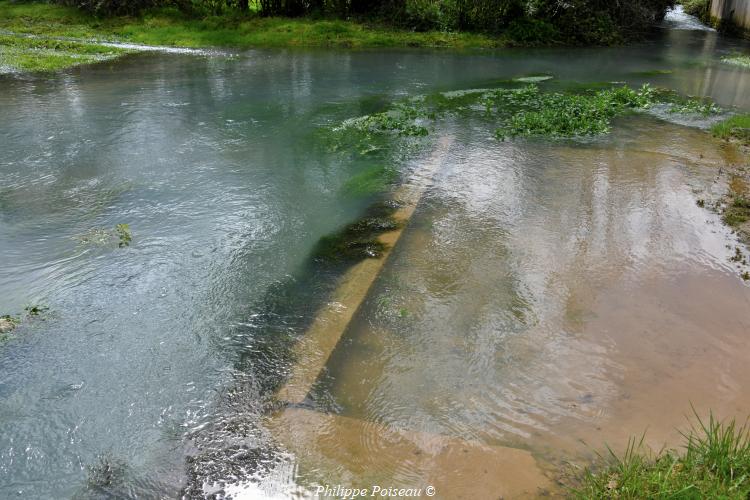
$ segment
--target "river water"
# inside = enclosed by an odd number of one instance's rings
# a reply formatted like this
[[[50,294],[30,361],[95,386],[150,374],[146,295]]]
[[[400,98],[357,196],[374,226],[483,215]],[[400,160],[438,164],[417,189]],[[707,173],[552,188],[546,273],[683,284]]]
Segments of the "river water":
[[[315,267],[308,257],[319,239],[361,215],[375,198],[346,189],[348,180],[372,167],[371,158],[330,150],[319,132],[344,120],[378,111],[406,96],[489,86],[510,78],[541,73],[554,75],[550,87],[605,82],[651,83],[691,95],[709,96],[724,107],[750,111],[750,71],[720,62],[720,57],[748,47],[690,24],[675,14],[655,41],[622,48],[513,50],[459,53],[438,51],[254,51],[238,54],[183,55],[148,53],[48,76],[2,76],[0,89],[0,314],[22,315],[25,306],[43,304],[49,311],[26,320],[0,346],[0,496],[26,498],[232,494],[237,496],[305,494],[321,483],[421,485],[436,469],[398,453],[378,460],[383,432],[396,431],[527,452],[542,473],[522,483],[491,470],[510,495],[550,489],[563,460],[585,460],[606,441],[618,446],[645,430],[652,444],[674,442],[691,409],[741,417],[750,414],[750,372],[747,368],[750,292],[731,260],[737,238],[696,200],[717,198],[727,186],[719,167],[747,160],[705,132],[706,119],[679,124],[646,114],[619,119],[608,136],[584,141],[496,140],[483,120],[447,123],[435,133],[453,140],[405,233],[346,333],[309,400],[307,411],[348,421],[310,419],[289,444],[263,418],[273,388],[289,372],[292,361],[283,353],[303,332],[337,280],[339,270]],[[430,151],[427,144],[386,157],[406,174]],[[134,240],[121,248],[103,232],[127,222]]]

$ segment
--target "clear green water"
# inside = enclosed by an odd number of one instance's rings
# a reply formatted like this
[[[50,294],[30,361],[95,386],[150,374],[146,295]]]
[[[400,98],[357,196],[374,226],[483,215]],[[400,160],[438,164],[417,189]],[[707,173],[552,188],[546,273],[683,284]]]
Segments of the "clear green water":
[[[258,419],[267,390],[288,368],[275,347],[300,334],[333,277],[311,266],[307,256],[319,238],[357,217],[373,199],[341,190],[348,180],[377,163],[396,161],[389,155],[366,157],[328,150],[317,131],[342,120],[380,110],[397,98],[436,91],[485,87],[502,80],[537,73],[555,74],[553,85],[610,81],[651,82],[690,94],[709,95],[722,105],[750,109],[749,71],[719,63],[720,56],[738,47],[710,32],[668,31],[657,42],[628,48],[460,53],[412,51],[254,51],[230,57],[148,54],[50,76],[7,76],[0,78],[0,314],[20,314],[25,304],[47,304],[48,315],[20,326],[0,347],[0,497],[175,496],[186,483],[241,481],[278,460]],[[134,235],[131,247],[82,245],[76,238],[98,228],[108,228],[128,222]],[[487,168],[481,170],[487,185],[503,186],[508,182],[539,184],[538,172]],[[501,237],[514,226],[477,206],[472,228],[485,236],[486,223]],[[550,212],[566,192],[529,189],[519,195],[549,197]],[[501,301],[494,306],[507,311],[496,321],[511,322],[518,305]],[[513,247],[504,245],[490,268],[505,265]],[[539,276],[521,273],[512,287],[529,287]],[[479,147],[468,139],[457,141],[467,155]],[[652,77],[633,74],[663,68],[673,72]],[[106,463],[114,469],[113,481],[100,480]],[[478,275],[470,286],[492,291]],[[397,168],[409,168],[409,152],[399,158]],[[433,195],[449,201],[451,190]],[[522,200],[506,209],[523,209]]]

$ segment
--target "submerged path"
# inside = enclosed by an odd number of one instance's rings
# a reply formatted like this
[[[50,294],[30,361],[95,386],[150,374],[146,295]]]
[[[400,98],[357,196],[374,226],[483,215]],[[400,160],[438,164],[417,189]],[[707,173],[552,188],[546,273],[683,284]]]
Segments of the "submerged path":
[[[549,489],[551,484],[529,451],[425,432],[394,428],[363,420],[315,410],[303,404],[323,372],[330,358],[384,266],[437,170],[443,163],[454,140],[452,136],[443,136],[438,140],[434,151],[414,176],[414,181],[401,187],[394,196],[401,206],[393,215],[399,227],[378,237],[386,249],[380,259],[364,259],[345,274],[325,307],[319,311],[311,326],[294,348],[296,363],[288,380],[277,393],[277,398],[286,404],[285,408],[269,417],[267,424],[277,440],[296,455],[301,462],[313,464],[342,463],[359,464],[360,472],[393,470],[405,465],[411,474],[418,471],[418,484],[412,484],[412,488],[435,492],[446,498],[487,498],[495,496],[518,497]],[[498,475],[499,469],[507,473]]]
[[[452,136],[444,136],[437,141],[437,145],[431,156],[415,174],[413,183],[406,184],[396,192],[394,197],[401,205],[393,215],[398,227],[379,236],[379,240],[385,247],[382,257],[377,259],[366,259],[351,268],[342,278],[327,304],[316,316],[311,326],[296,346],[294,354],[297,362],[288,381],[277,393],[278,399],[291,405],[299,405],[303,403],[323,369],[354,315],[366,297],[371,286],[384,266],[393,248],[398,241],[430,181],[442,162],[453,141]]]

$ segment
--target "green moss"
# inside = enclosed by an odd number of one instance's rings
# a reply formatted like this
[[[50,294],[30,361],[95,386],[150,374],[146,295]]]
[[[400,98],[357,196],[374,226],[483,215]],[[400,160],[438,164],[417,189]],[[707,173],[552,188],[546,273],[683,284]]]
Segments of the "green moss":
[[[722,424],[710,416],[708,422],[698,421],[698,425],[684,434],[683,453],[671,450],[652,455],[644,451],[642,441],[631,440],[623,456],[618,456],[610,450],[608,462],[600,472],[586,472],[581,486],[573,490],[573,497],[583,499],[617,498],[632,499],[665,499],[670,498],[689,499],[715,498],[744,500],[750,497],[750,438],[747,427],[736,425],[734,421]]]
[[[750,143],[750,114],[738,114],[740,115],[735,115],[713,126],[711,130],[715,136],[725,140],[733,139],[743,141],[746,143]]]
[[[363,217],[336,232],[321,238],[312,253],[314,260],[332,263],[349,263],[368,258],[380,258],[388,247],[378,239],[378,235],[398,229],[399,224],[391,217],[398,205],[392,204],[377,204],[371,207]]]
[[[346,194],[353,196],[366,196],[375,194],[386,191],[398,178],[398,173],[393,167],[379,166],[374,166],[355,176],[348,180],[343,186],[342,191]]]

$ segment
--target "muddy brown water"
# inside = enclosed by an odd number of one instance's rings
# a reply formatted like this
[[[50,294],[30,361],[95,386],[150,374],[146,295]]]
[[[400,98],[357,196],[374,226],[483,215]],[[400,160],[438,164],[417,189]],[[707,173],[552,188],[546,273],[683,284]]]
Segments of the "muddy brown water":
[[[717,215],[698,206],[697,199],[719,194],[730,180],[719,174],[721,166],[741,160],[737,150],[701,132],[643,117],[622,119],[610,138],[585,144],[493,144],[476,129],[459,136],[390,260],[334,352],[311,398],[320,411],[293,409],[278,419],[289,446],[298,453],[301,476],[355,485],[395,484],[404,487],[433,485],[443,498],[524,497],[545,494],[564,495],[565,474],[587,465],[608,445],[622,451],[631,438],[642,436],[653,451],[680,444],[680,432],[696,422],[692,413],[742,419],[750,413],[750,290],[731,261],[737,243]]]

